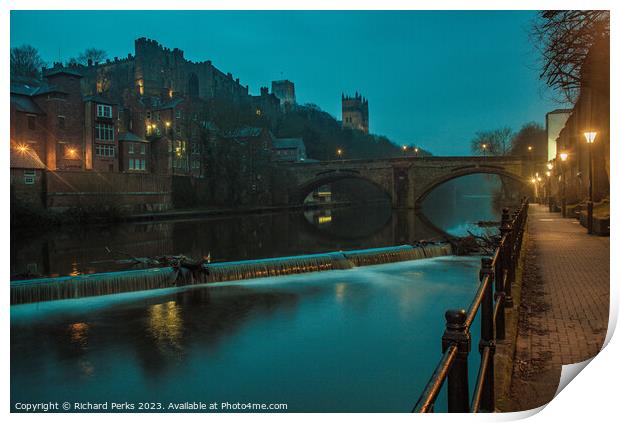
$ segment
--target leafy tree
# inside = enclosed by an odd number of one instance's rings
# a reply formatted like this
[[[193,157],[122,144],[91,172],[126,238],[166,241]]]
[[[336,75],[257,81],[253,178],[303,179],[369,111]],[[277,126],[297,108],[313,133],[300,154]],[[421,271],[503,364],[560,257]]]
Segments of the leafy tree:
[[[547,135],[545,129],[539,124],[535,122],[531,122],[522,126],[522,128],[512,137],[510,155],[523,156],[530,152],[529,147],[532,147],[531,153],[538,156],[546,154],[547,144]]]
[[[540,12],[538,18],[534,23],[532,29],[532,35],[534,42],[541,54],[542,63],[540,77],[551,87],[558,90],[561,95],[561,99],[574,103],[577,98],[583,79],[582,66],[591,48],[599,41],[609,42],[610,26],[610,12],[603,10],[552,10]]]
[[[93,48],[88,48],[78,55],[77,59],[76,59],[78,63],[86,65],[90,59],[93,63],[98,62],[103,62],[107,57],[107,52],[104,50],[92,47]]]
[[[475,136],[471,141],[471,149],[474,154],[485,155],[505,155],[509,153],[512,134],[512,130],[507,127],[506,127],[493,130],[477,132]]]
[[[30,45],[21,45],[23,46],[11,48],[10,57],[10,69],[11,77],[24,77],[40,79],[41,75],[41,69],[45,64],[36,48]]]

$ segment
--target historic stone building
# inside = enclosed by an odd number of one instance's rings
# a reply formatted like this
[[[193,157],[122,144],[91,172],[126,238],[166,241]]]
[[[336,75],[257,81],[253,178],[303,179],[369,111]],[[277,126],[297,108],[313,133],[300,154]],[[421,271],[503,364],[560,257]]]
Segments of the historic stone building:
[[[281,108],[285,110],[290,107],[296,104],[295,88],[294,83],[288,80],[279,80],[277,81],[272,81],[272,93],[279,99]]]
[[[346,96],[342,93],[342,127],[359,130],[365,133],[369,133],[369,123],[368,100],[356,92],[354,97]]]

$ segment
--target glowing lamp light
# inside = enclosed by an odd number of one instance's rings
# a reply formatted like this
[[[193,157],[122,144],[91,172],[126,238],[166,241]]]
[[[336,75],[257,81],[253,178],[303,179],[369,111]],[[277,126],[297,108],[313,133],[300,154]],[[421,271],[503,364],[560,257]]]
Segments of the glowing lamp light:
[[[29,147],[25,144],[18,144],[15,148],[18,152],[22,153],[26,153],[29,149]]]
[[[483,144],[481,145],[482,149],[486,149],[487,147],[487,145],[485,144]]]
[[[165,124],[166,127],[170,127],[171,123],[172,122],[166,121]]]
[[[597,132],[593,131],[588,131],[590,132],[585,132],[584,135],[588,144],[592,144],[594,142],[597,135]]]
[[[419,150],[417,147],[414,149],[415,153],[418,153],[419,151]]]
[[[565,152],[561,153],[560,152],[560,157],[562,161],[566,161],[568,157],[568,154]]]
[[[547,177],[550,177],[551,176],[551,172],[549,171],[547,171],[546,174]]]
[[[539,182],[543,180],[541,179],[543,178],[539,177],[537,179]]]
[[[528,146],[528,151],[530,151],[531,152],[533,148],[532,146]]]
[[[405,145],[402,146],[403,151],[407,151],[407,146]]]
[[[551,163],[547,163],[547,168],[550,170],[554,169],[553,168],[553,164]]]
[[[535,179],[537,178],[532,177],[531,180],[532,183],[535,184],[537,180]]]
[[[337,151],[337,155],[339,156],[342,155],[342,151],[343,153],[342,149],[338,149]]]

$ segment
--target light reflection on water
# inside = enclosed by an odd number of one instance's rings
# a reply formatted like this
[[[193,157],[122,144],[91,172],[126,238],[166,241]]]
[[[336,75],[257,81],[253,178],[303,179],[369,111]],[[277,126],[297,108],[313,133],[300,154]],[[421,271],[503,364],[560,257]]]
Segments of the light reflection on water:
[[[444,324],[443,313],[448,308],[468,306],[477,284],[478,258],[441,257],[434,259],[259,280],[243,283],[189,289],[166,295],[131,299],[96,308],[79,306],[79,302],[42,312],[44,307],[29,305],[12,307],[11,372],[11,401],[102,401],[221,401],[286,402],[292,411],[409,411],[439,357]],[[479,358],[472,352],[472,365]]]

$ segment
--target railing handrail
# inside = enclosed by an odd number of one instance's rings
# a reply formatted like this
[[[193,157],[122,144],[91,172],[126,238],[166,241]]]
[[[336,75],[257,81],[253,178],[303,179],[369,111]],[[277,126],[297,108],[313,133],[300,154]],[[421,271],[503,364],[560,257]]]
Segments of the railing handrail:
[[[482,258],[482,267],[480,271],[480,284],[467,312],[463,310],[447,310],[446,315],[446,330],[442,338],[442,356],[412,412],[433,412],[435,401],[446,379],[448,380],[448,412],[463,412],[494,411],[495,404],[494,385],[494,363],[495,341],[505,339],[505,308],[512,307],[512,288],[520,255],[529,204],[527,198],[523,198],[521,205],[511,217],[507,208],[502,209],[502,220],[500,228],[501,237],[496,249],[491,257]],[[471,345],[470,329],[479,310],[481,310],[481,336],[479,346],[481,360],[474,392],[471,403],[469,397],[467,360]]]

